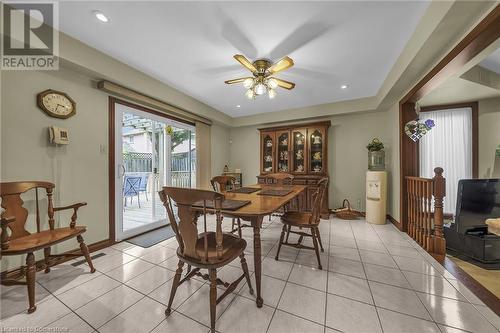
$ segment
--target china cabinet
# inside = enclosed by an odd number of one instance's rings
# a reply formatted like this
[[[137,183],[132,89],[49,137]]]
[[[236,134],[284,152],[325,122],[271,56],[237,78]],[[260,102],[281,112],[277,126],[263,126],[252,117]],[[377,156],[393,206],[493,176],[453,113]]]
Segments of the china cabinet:
[[[260,133],[260,174],[257,178],[259,183],[265,183],[265,175],[270,173],[281,172],[292,173],[295,177],[291,183],[299,185],[306,185],[309,187],[302,193],[302,197],[296,202],[290,203],[290,209],[301,211],[309,211],[311,207],[312,197],[317,188],[317,183],[319,179],[328,175],[328,169],[327,165],[328,155],[328,131],[331,124],[329,120],[324,122],[310,123],[259,129]],[[328,190],[322,204],[322,218],[328,218]]]

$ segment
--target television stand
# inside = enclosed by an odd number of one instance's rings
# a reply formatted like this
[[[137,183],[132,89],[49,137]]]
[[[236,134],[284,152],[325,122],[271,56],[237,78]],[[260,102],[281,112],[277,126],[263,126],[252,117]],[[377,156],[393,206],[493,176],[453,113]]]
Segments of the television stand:
[[[467,230],[465,234],[460,233],[456,231],[456,226],[454,223],[444,228],[444,236],[446,240],[447,249],[449,249],[459,254],[461,254],[484,263],[500,263],[500,236],[493,234],[489,234],[486,227],[480,227]]]

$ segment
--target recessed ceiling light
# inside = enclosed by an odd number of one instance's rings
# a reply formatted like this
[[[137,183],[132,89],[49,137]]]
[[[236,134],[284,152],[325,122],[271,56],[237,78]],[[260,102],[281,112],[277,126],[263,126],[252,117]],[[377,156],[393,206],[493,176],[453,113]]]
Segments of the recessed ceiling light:
[[[350,86],[346,85],[341,85],[340,89],[341,88],[342,89],[346,89]]]
[[[242,106],[240,105],[236,105],[236,108],[240,108]]]
[[[98,10],[94,10],[93,13],[98,20],[102,22],[107,23],[109,20],[107,16],[105,14]]]

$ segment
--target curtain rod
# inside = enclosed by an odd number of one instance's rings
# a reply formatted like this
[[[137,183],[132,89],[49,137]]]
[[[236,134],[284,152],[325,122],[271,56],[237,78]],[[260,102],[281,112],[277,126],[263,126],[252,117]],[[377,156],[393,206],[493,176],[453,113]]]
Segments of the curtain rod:
[[[208,119],[174,106],[152,97],[143,94],[136,91],[105,80],[100,80],[97,84],[98,89],[117,96],[125,98],[132,101],[170,113],[181,119],[193,122],[201,122],[208,125],[212,125],[212,121]]]

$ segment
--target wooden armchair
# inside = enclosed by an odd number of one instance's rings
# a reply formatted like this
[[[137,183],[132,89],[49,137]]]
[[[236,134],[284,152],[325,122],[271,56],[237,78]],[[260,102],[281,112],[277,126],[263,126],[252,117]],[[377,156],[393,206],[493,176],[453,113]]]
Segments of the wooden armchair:
[[[232,176],[214,176],[210,181],[214,191],[218,192],[223,193],[228,190],[236,188],[235,187],[236,178]],[[224,217],[228,217],[232,219],[231,233],[237,231],[240,238],[242,237],[241,227],[251,227],[250,225],[242,224],[240,218],[235,218],[231,215],[223,214]],[[234,227],[236,223],[236,228]]]
[[[301,249],[310,249],[315,250],[318,262],[318,269],[322,269],[321,261],[319,253],[319,246],[324,253],[324,251],[319,230],[321,207],[328,183],[328,178],[324,177],[318,181],[318,190],[313,195],[311,212],[285,212],[281,218],[283,225],[282,231],[275,259],[279,260],[279,253],[282,245],[292,246]],[[302,245],[303,237],[312,237],[314,247]],[[289,243],[288,240],[290,233],[299,235],[297,243]],[[309,234],[303,231],[303,229],[309,229],[311,233]],[[291,230],[294,226],[300,230],[297,231]]]
[[[36,265],[34,252],[43,249],[44,253],[44,265],[45,273],[49,272],[52,265],[52,258],[64,256],[79,256],[84,255],[92,273],[95,272],[88,249],[81,235],[86,231],[86,226],[76,226],[78,208],[86,205],[86,203],[79,203],[62,207],[54,207],[52,198],[55,185],[49,182],[30,181],[28,182],[8,182],[0,183],[0,189],[1,207],[5,209],[1,215],[1,245],[0,256],[9,255],[18,255],[27,254],[25,274],[26,282],[12,279],[2,279],[1,284],[6,285],[27,285],[28,291],[29,306],[28,313],[36,311],[35,298],[35,283]],[[25,228],[29,211],[23,205],[22,194],[34,189],[36,209],[36,232],[30,233]],[[71,254],[51,255],[51,246],[75,237],[80,245],[81,254]],[[41,221],[38,188],[44,188],[47,196],[47,206],[49,230],[41,230]],[[68,227],[55,228],[54,212],[68,210],[74,210]]]
[[[265,176],[265,180],[266,184],[272,184],[282,186],[287,184],[291,184],[294,178],[294,175],[286,173],[270,173],[272,174],[268,174]]]
[[[270,173],[272,174],[267,174],[265,177],[265,183],[269,185],[283,186],[286,185],[292,184],[293,178],[294,180],[294,175],[287,173]],[[269,222],[273,216],[271,215],[280,216],[286,211],[286,207],[282,207],[278,213],[274,213],[270,215],[269,216]],[[297,206],[298,208],[298,203]]]
[[[244,253],[247,244],[245,240],[228,233],[222,233],[222,220],[221,209],[224,195],[217,192],[185,188],[165,187],[158,193],[165,207],[179,246],[177,250],[177,255],[179,259],[178,267],[174,278],[167,308],[165,312],[168,317],[171,312],[171,308],[178,286],[196,275],[210,281],[210,306],[211,332],[215,332],[216,305],[229,294],[234,291],[241,280],[245,277],[249,287],[250,293],[253,294],[249,273]],[[232,283],[224,282],[217,278],[217,269],[228,264],[238,257],[240,258],[243,274]],[[214,213],[216,220],[215,231],[207,231],[207,212]],[[185,263],[195,268],[181,280],[182,268]],[[199,216],[203,216],[203,232],[198,232],[197,221]],[[222,285],[227,288],[221,296],[217,298],[217,285]],[[175,217],[172,202],[177,204],[179,223]],[[209,275],[200,273],[200,269],[208,269]],[[202,208],[193,208],[194,203],[200,204]]]

